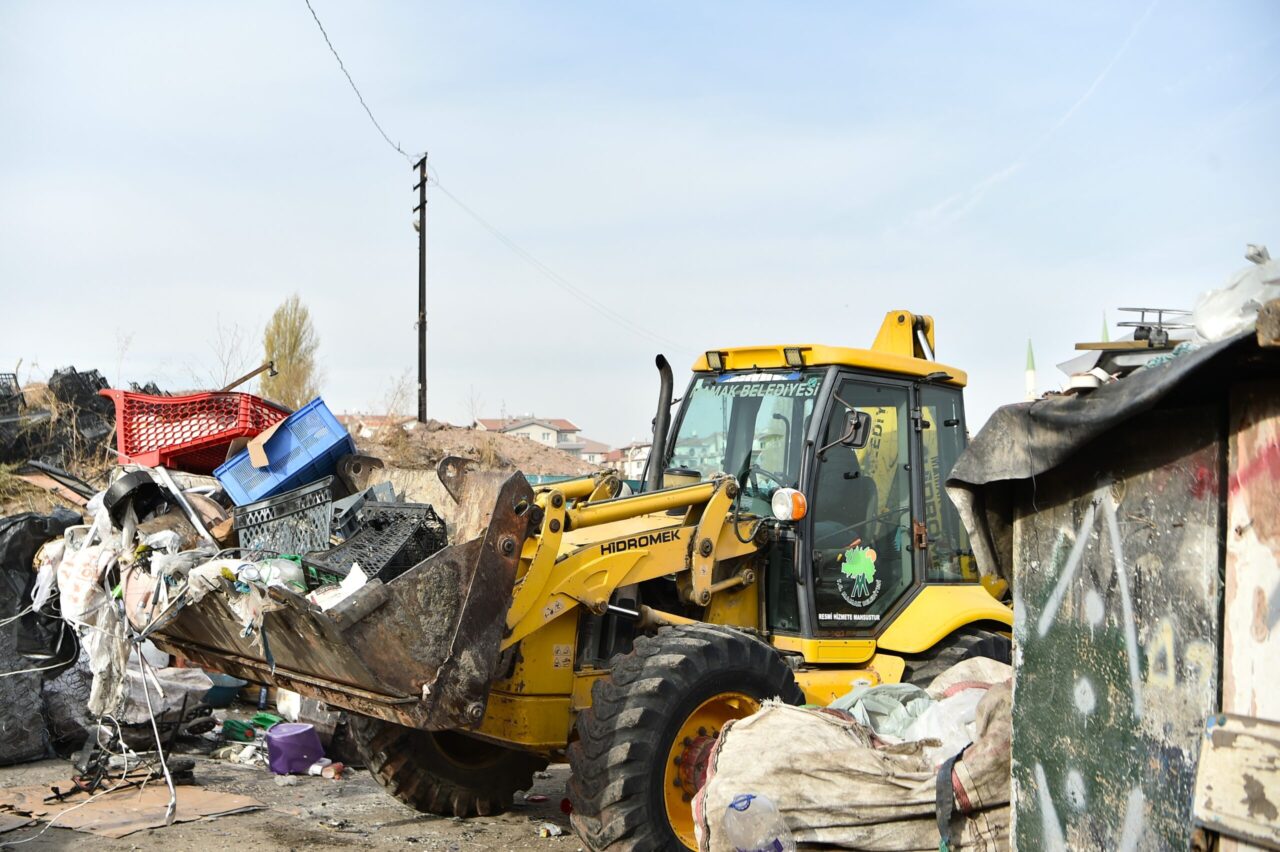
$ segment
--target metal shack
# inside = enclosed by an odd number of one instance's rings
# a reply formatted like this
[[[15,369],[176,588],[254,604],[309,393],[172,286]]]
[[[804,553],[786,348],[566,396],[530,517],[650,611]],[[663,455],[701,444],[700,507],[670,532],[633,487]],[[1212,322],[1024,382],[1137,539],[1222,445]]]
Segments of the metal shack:
[[[1280,346],[1261,328],[1209,345],[1079,396],[1061,396],[999,409],[956,465],[947,486],[969,527],[982,571],[1011,580],[1015,610],[1013,780],[1014,842],[1021,849],[1182,849],[1203,847],[1211,830],[1272,845],[1280,838],[1280,674]]]

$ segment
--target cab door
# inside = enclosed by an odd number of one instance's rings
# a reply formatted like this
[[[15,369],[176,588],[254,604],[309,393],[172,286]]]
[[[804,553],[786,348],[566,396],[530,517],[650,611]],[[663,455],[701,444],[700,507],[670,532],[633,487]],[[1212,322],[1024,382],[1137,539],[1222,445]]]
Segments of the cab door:
[[[921,501],[911,475],[920,451],[913,421],[912,385],[907,382],[842,373],[835,383],[819,434],[808,494],[810,508],[804,535],[810,566],[813,624],[817,635],[874,634],[882,622],[914,590],[921,567],[913,543],[913,506]],[[869,429],[860,447],[841,442],[854,411],[869,417]]]

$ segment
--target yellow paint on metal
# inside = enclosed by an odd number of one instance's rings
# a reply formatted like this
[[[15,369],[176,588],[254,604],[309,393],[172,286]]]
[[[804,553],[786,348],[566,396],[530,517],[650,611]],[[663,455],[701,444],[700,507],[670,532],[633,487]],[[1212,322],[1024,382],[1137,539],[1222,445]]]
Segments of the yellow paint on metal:
[[[572,718],[569,695],[514,695],[495,690],[490,691],[485,716],[478,727],[466,733],[501,744],[519,746],[548,755],[563,750],[568,739]]]
[[[714,739],[728,721],[746,717],[758,711],[761,705],[757,700],[741,692],[732,691],[718,694],[703,702],[694,709],[680,726],[669,748],[663,779],[665,807],[668,821],[678,838],[689,850],[698,848],[694,832],[691,799],[696,792],[681,776],[682,763],[690,757],[690,746],[699,740]]]
[[[917,320],[923,324],[929,349],[935,350],[933,317],[923,315],[915,315],[908,311],[896,310],[888,312],[871,347],[872,351],[887,352],[918,358],[925,357],[916,338],[915,325]]]
[[[902,375],[910,377],[923,377],[935,372],[944,372],[952,378],[944,384],[960,387],[967,385],[967,373],[955,367],[936,362],[869,350],[806,344],[805,365],[824,366],[828,365],[847,366],[861,370]],[[783,354],[784,346],[774,346],[734,348],[721,350],[726,370],[774,369],[787,367]],[[704,355],[695,361],[692,368],[695,372],[710,372]]]
[[[875,640],[824,639],[784,636],[773,636],[770,641],[777,649],[801,654],[808,664],[864,663],[872,658],[876,650]]]
[[[980,584],[994,599],[999,600],[1003,598],[1008,589],[1009,585],[1007,580],[991,575],[987,575],[980,578]]]
[[[716,564],[728,558],[728,554],[718,551],[716,543],[727,526],[726,519],[734,504],[733,498],[737,491],[737,483],[730,479],[716,480],[713,493],[704,508],[695,530],[689,568],[691,583],[690,602],[698,606],[707,606],[711,599],[711,588]]]
[[[896,683],[901,681],[905,668],[905,661],[902,657],[878,652],[873,658],[864,665],[866,669],[875,673],[882,683]]]
[[[598,545],[605,541],[623,539],[645,533],[667,528],[683,523],[683,516],[677,516],[664,513],[655,513],[617,520],[606,524],[568,531],[563,537],[560,550],[566,554],[590,545]]]
[[[855,686],[864,685],[873,686],[882,683],[877,674],[860,668],[803,668],[793,673],[796,681],[804,693],[806,703],[821,706],[826,706],[836,699],[850,692]]]
[[[759,579],[749,585],[719,592],[714,594],[705,614],[705,621],[716,624],[755,628],[760,624],[759,591]]]
[[[508,629],[512,629],[542,600],[551,575],[564,533],[565,519],[565,500],[554,500],[558,492],[537,495],[536,502],[545,512],[538,536],[530,538],[522,552],[521,564],[517,570],[517,581],[506,619]],[[529,541],[534,543],[534,550],[528,551]]]
[[[569,528],[574,530],[604,524],[637,516],[705,503],[710,499],[716,487],[716,482],[712,481],[689,486],[642,493],[627,497],[604,501],[570,509],[568,513]]]
[[[801,349],[805,366],[847,366],[855,369],[920,377],[943,371],[951,377],[947,384],[960,387],[967,385],[967,374],[957,368],[923,358],[913,330],[915,315],[905,311],[893,311],[888,313],[870,349],[834,347],[817,344],[786,344],[752,347],[738,347],[720,350],[724,369],[730,371],[741,370],[787,368],[784,349]],[[930,350],[934,349],[934,325],[931,317],[923,316]],[[707,372],[711,369],[704,354],[695,361],[692,368],[696,372]]]
[[[574,677],[573,664],[576,649],[578,613],[569,611],[523,639],[508,675],[496,681],[494,688],[500,691],[516,694],[566,695],[570,693]]]
[[[595,491],[599,482],[600,474],[593,474],[571,479],[558,481],[534,488],[536,494],[549,493],[553,491],[559,492],[565,499],[571,500],[586,497]]]
[[[609,674],[609,670],[587,667],[575,673],[573,682],[570,707],[572,711],[576,713],[591,707],[591,695],[593,684]]]
[[[1013,620],[1012,609],[998,602],[979,584],[928,584],[891,623],[877,641],[880,648],[900,653],[920,653],[929,649],[954,630],[974,622],[986,620],[999,622],[1011,627]]]
[[[906,662],[901,657],[877,653],[862,666],[856,668],[840,667],[804,667],[794,673],[795,678],[805,695],[807,703],[825,706],[859,686],[874,686],[884,683],[900,683]]]

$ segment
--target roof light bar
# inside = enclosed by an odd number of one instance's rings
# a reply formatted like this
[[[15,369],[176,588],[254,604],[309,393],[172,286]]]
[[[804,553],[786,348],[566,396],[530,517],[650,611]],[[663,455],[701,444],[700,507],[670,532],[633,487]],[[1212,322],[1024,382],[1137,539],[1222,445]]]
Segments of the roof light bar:
[[[796,368],[804,366],[803,349],[799,347],[788,347],[783,349],[784,358],[787,365]]]

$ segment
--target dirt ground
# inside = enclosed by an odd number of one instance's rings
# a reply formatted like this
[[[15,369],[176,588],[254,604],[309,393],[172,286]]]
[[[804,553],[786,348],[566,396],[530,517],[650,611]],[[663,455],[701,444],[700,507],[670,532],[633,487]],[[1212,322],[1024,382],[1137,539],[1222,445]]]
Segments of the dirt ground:
[[[598,468],[562,451],[527,439],[498,433],[451,425],[431,420],[425,427],[407,431],[395,427],[379,429],[372,438],[356,438],[360,452],[382,458],[388,465],[405,469],[433,469],[442,457],[453,455],[477,460],[487,469],[520,470],[526,474],[565,475],[588,473]]]
[[[138,832],[116,840],[53,826],[33,841],[45,824],[0,834],[0,849],[27,850],[85,848],[108,850],[240,849],[262,852],[269,850],[312,850],[355,846],[417,849],[462,852],[469,850],[534,849],[574,852],[582,848],[560,808],[568,775],[567,764],[552,765],[544,778],[537,778],[530,795],[546,795],[546,803],[524,802],[518,793],[516,805],[506,814],[462,820],[420,814],[389,797],[365,770],[352,771],[341,781],[299,775],[296,786],[279,786],[269,770],[196,756],[196,783],[213,790],[253,797],[267,806],[261,810]],[[0,769],[0,788],[49,784],[66,779],[71,765],[63,760],[48,760]],[[564,829],[563,836],[541,838],[538,829],[546,822]]]

